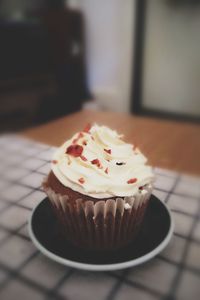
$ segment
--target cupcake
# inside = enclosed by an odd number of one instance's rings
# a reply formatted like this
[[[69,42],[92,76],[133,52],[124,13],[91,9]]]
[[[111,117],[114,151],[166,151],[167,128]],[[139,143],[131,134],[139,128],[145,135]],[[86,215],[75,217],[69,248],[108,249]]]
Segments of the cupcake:
[[[121,135],[107,127],[94,124],[77,133],[56,150],[51,163],[51,170],[43,184],[44,190],[48,196],[65,237],[73,244],[82,248],[99,250],[116,249],[124,246],[133,241],[139,232],[152,191],[152,185],[154,177],[150,166],[146,165],[147,159],[139,150],[132,145],[124,142]]]

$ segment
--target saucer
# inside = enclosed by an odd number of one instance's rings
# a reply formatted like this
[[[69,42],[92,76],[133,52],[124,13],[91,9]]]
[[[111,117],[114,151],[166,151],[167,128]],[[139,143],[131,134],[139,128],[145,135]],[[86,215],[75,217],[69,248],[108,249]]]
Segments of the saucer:
[[[151,259],[163,250],[167,245],[172,237],[174,226],[170,212],[165,204],[152,194],[150,201],[141,230],[137,238],[129,245],[119,250],[101,251],[84,250],[79,248],[64,240],[59,233],[59,228],[50,204],[50,202],[47,197],[39,203],[32,212],[29,222],[29,234],[36,247],[45,255],[55,261],[64,265],[80,269],[96,271],[106,271],[117,270],[132,267],[143,263]]]

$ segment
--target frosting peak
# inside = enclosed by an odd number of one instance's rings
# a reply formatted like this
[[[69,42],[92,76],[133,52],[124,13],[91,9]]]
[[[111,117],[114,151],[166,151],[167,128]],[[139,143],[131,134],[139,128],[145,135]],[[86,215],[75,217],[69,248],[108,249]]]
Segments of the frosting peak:
[[[122,139],[123,136],[105,126],[99,126],[95,124],[91,127],[87,126],[82,132],[77,133],[69,140],[64,143],[55,153],[51,165],[52,171],[59,181],[65,186],[86,195],[97,198],[106,198],[118,196],[132,196],[137,193],[139,188],[144,185],[152,182],[154,177],[151,169],[152,168],[146,165],[147,158],[137,149],[135,150],[132,144],[125,143]]]

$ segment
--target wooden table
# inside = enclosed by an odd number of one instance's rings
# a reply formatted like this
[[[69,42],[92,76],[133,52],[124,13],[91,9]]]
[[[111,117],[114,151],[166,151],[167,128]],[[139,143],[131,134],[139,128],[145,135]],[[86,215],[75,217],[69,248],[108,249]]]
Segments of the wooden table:
[[[22,134],[37,141],[43,142],[51,145],[58,146],[71,136],[74,133],[81,130],[88,122],[91,123],[95,122],[99,124],[107,125],[125,135],[125,140],[137,145],[148,158],[151,165],[170,169],[188,173],[200,175],[200,125],[189,123],[164,120],[146,117],[141,117],[123,114],[108,112],[83,111],[59,119],[40,126],[23,131]]]

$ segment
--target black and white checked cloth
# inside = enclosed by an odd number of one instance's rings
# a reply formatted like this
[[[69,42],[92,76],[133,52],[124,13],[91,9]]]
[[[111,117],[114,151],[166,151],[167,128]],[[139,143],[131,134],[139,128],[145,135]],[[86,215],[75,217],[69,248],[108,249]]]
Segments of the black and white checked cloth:
[[[168,204],[171,209],[175,224],[175,231],[174,236],[168,247],[158,256],[143,265],[125,270],[113,272],[89,272],[75,270],[58,264],[50,260],[41,254],[31,242],[27,232],[27,220],[33,207],[42,200],[45,196],[40,187],[44,175],[48,173],[50,166],[49,162],[55,148],[28,140],[15,135],[1,135],[0,140],[0,300],[24,299],[34,300],[47,299],[92,300],[125,300],[178,299],[182,300],[186,299],[195,300],[200,299],[200,178],[183,175],[167,170],[155,168],[157,176],[154,193],[159,198]]]

